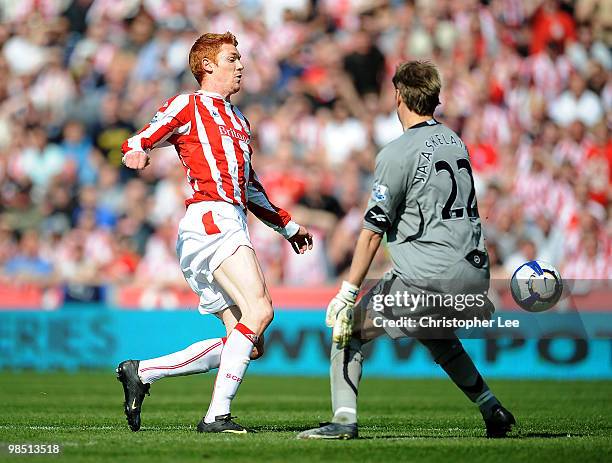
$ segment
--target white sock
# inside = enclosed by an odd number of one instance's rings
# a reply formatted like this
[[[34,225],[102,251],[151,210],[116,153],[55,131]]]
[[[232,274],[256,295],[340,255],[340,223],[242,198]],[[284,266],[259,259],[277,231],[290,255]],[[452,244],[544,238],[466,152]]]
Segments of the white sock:
[[[250,362],[250,356],[257,338],[255,334],[243,324],[239,323],[229,335],[222,352],[220,365],[214,387],[210,405],[204,421],[208,423],[215,421],[216,416],[224,415],[230,413],[230,404],[237,391]]]
[[[162,378],[170,376],[180,376],[206,372],[219,366],[221,355],[223,348],[224,338],[215,338],[197,342],[191,345],[184,350],[153,359],[140,361],[138,374],[143,383],[152,383]]]

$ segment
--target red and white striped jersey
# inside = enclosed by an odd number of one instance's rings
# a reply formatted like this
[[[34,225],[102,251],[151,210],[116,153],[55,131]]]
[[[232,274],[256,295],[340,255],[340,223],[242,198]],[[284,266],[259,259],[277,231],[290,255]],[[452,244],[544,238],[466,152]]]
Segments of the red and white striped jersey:
[[[122,149],[124,155],[131,151],[148,151],[158,146],[174,145],[193,191],[193,196],[186,201],[186,205],[202,201],[224,201],[249,210],[265,223],[286,237],[294,235],[299,227],[286,211],[273,205],[268,198],[251,165],[252,149],[250,145],[251,133],[249,122],[239,109],[218,94],[202,91],[178,95],[167,100],[150,122],[135,135],[124,142]]]

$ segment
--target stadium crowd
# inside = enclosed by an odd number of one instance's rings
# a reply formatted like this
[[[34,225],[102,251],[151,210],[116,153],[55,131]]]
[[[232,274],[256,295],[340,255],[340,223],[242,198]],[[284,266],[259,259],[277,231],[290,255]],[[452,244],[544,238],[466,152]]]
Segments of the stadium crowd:
[[[402,131],[395,113],[391,76],[399,61],[428,58],[440,68],[444,89],[436,115],[463,137],[471,154],[480,211],[495,278],[507,278],[520,262],[537,257],[555,264],[565,278],[608,279],[612,277],[612,223],[611,212],[612,146],[609,135],[612,118],[612,5],[604,0],[463,0],[459,1],[209,0],[0,0],[0,280],[64,286],[78,298],[94,293],[82,290],[113,284],[131,284],[157,288],[186,287],[175,256],[176,229],[189,188],[173,148],[161,148],[152,153],[152,165],[138,174],[121,167],[120,145],[127,137],[149,120],[166,97],[197,88],[186,59],[192,43],[199,33],[232,31],[237,36],[246,69],[241,92],[232,97],[254,126],[254,164],[274,203],[292,212],[296,220],[313,230],[316,245],[312,253],[296,256],[281,237],[254,219],[250,233],[270,284],[319,285],[335,282],[347,270],[370,189],[375,153]],[[381,251],[375,267],[380,274],[389,264]]]

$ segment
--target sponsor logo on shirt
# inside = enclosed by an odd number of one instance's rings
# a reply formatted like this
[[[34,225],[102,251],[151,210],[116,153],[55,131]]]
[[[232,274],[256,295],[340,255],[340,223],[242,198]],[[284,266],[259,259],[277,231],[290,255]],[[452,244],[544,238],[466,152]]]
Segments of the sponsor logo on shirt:
[[[219,125],[218,128],[221,135],[229,136],[244,142],[248,143],[250,142],[250,138],[246,135],[243,133],[236,130],[235,129],[224,126]]]

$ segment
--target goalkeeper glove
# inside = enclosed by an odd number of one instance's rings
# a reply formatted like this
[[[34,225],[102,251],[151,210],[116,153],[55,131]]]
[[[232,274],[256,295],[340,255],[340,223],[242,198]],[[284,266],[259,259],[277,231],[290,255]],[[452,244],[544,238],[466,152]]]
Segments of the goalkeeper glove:
[[[339,292],[331,301],[328,306],[326,314],[326,326],[333,327],[332,338],[333,342],[338,344],[338,348],[344,348],[349,342],[352,334],[353,326],[353,307],[359,292],[359,288],[351,283],[344,281]]]

